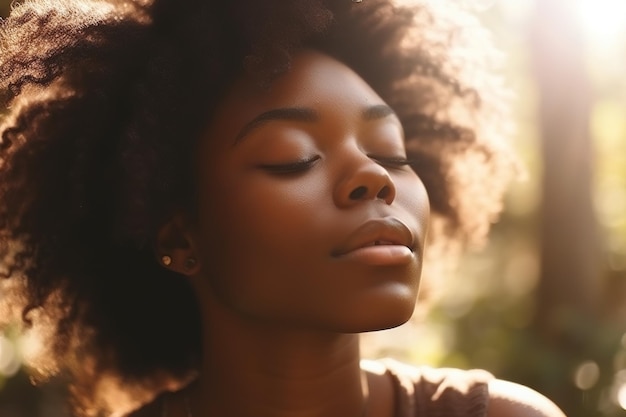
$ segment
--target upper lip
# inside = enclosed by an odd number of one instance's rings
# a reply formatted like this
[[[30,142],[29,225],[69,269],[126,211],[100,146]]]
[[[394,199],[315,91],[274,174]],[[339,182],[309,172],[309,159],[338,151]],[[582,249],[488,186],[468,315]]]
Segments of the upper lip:
[[[403,222],[396,218],[392,217],[385,217],[387,218],[373,219],[365,222],[349,235],[347,239],[336,249],[332,253],[333,256],[340,256],[361,248],[375,245],[378,243],[401,245],[408,247],[412,251],[414,251],[415,241],[414,235],[409,228]]]

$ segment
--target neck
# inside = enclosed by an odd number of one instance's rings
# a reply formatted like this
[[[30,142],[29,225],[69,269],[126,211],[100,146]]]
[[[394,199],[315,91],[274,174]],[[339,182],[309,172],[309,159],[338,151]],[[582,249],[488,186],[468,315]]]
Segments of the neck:
[[[262,325],[212,309],[210,319],[204,335],[204,362],[199,380],[190,396],[190,406],[194,417],[218,416],[259,417],[363,417],[367,396],[367,380],[360,368],[359,341],[358,335],[295,331],[291,328]]]

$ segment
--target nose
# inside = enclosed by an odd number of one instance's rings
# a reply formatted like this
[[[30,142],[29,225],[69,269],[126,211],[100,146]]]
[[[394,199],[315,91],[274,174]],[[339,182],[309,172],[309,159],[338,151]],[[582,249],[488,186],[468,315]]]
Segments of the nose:
[[[340,207],[349,207],[364,201],[373,200],[380,200],[389,205],[394,201],[396,194],[396,188],[394,183],[387,170],[375,161],[365,155],[361,154],[357,160],[349,161],[344,161],[344,176],[337,184],[335,188],[334,195],[335,203]]]

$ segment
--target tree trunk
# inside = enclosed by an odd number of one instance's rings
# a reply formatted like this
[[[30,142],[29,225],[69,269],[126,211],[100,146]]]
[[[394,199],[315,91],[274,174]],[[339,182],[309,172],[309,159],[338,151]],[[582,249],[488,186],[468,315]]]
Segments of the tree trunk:
[[[574,15],[571,2],[556,0],[538,0],[532,33],[534,69],[539,89],[540,128],[543,162],[543,186],[541,212],[542,222],[541,235],[541,278],[538,291],[537,325],[543,336],[558,344],[563,328],[581,316],[596,315],[601,294],[600,265],[600,245],[592,201],[593,163],[594,159],[589,126],[591,98],[589,77],[586,73],[582,37]]]

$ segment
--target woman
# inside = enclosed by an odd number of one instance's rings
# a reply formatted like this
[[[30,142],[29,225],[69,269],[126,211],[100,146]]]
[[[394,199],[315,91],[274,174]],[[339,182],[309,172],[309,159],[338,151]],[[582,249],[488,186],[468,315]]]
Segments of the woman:
[[[149,417],[264,416],[390,416],[563,416],[550,401],[529,389],[495,379],[486,372],[407,367],[392,361],[360,362],[358,333],[399,326],[410,318],[416,302],[429,223],[429,242],[480,240],[497,211],[511,161],[501,145],[501,101],[496,81],[489,73],[483,34],[464,13],[438,1],[400,8],[387,0],[345,1],[144,1],[31,0],[16,8],[3,24],[0,76],[9,110],[0,127],[2,155],[0,169],[0,227],[7,288],[3,303],[8,312],[20,312],[24,323],[46,343],[32,364],[43,376],[58,374],[67,377],[77,415],[126,414]]]

